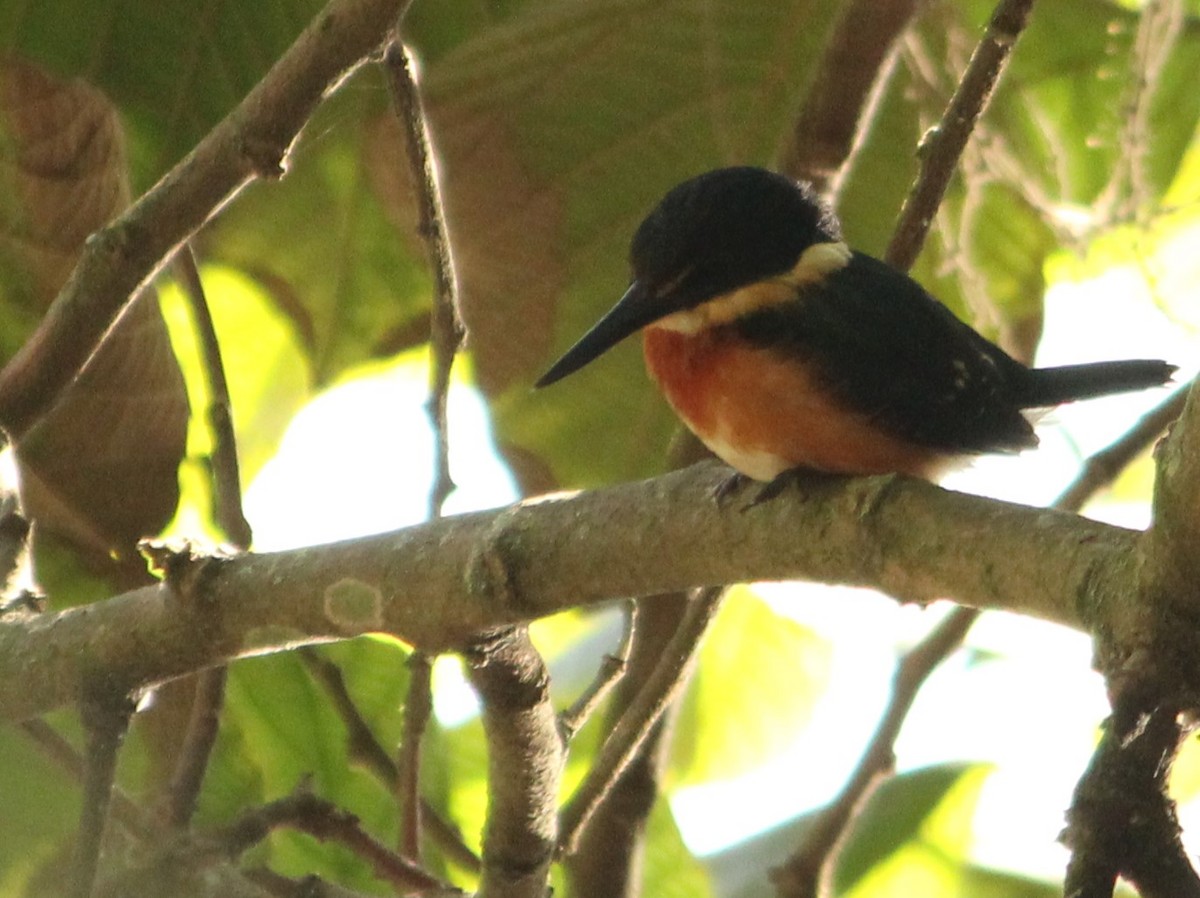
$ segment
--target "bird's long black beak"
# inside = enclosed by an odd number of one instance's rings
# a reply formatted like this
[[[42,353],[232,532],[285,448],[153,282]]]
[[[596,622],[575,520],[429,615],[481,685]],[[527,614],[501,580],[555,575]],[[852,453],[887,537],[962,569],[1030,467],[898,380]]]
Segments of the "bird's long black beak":
[[[534,385],[539,388],[547,386],[578,370],[644,326],[670,313],[674,309],[655,301],[643,284],[635,280],[614,307],[606,314],[569,349]]]

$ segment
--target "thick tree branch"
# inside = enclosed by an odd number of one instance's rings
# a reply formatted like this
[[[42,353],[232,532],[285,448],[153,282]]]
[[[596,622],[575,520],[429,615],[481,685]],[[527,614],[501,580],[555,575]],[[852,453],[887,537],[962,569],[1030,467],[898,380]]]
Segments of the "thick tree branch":
[[[1119,625],[1134,582],[1138,533],[1065,514],[965,495],[901,477],[854,479],[814,475],[755,508],[717,507],[709,493],[729,472],[711,462],[641,483],[441,520],[386,534],[305,549],[212,561],[183,595],[162,586],[144,588],[89,606],[22,619],[0,619],[0,719],[21,719],[73,700],[97,669],[131,690],[239,657],[373,632],[388,632],[429,651],[462,647],[479,632],[618,597],[656,594],[697,586],[756,580],[801,579],[874,587],[903,600],[924,601],[948,597],[973,607],[1006,609],[1090,630]]]
[[[70,894],[71,898],[88,898],[92,895],[114,787],[118,752],[126,734],[135,703],[128,695],[108,688],[108,684],[102,682],[89,688],[81,703],[81,716],[88,735],[85,761],[83,799],[78,835],[75,842]]]
[[[556,802],[565,753],[550,698],[548,671],[522,625],[490,634],[467,649],[468,675],[481,699],[483,724],[488,744],[488,808],[483,839],[483,862],[479,898],[544,898],[549,892],[549,869],[557,839]]]
[[[1062,840],[1073,850],[1064,885],[1064,893],[1071,898],[1111,898],[1118,875],[1133,881],[1143,898],[1197,898],[1200,894],[1200,882],[1181,843],[1179,823],[1166,788],[1172,761],[1186,732],[1179,722],[1179,707],[1165,705],[1142,706],[1143,695],[1130,702],[1120,698],[1106,726],[1103,739],[1076,790]]]
[[[356,66],[383,45],[393,24],[408,4],[405,0],[332,0],[245,99],[154,187],[113,222],[89,238],[77,266],[32,337],[0,373],[0,423],[17,440],[49,409],[85,362],[136,291],[152,278],[167,257],[251,180],[282,175],[288,151],[318,103]]]
[[[1146,898],[1200,895],[1200,882],[1181,844],[1174,804],[1166,790],[1169,767],[1200,705],[1200,654],[1195,635],[1200,629],[1200,547],[1200,525],[1196,514],[1200,493],[1200,392],[1193,386],[1188,392],[1183,412],[1159,450],[1154,509],[1156,519],[1129,562],[1139,570],[1128,597],[1096,632],[1096,666],[1105,676],[1113,709],[1104,737],[1073,798],[1063,839],[1073,851],[1066,882],[1066,893],[1077,898],[1108,898],[1118,876],[1132,881]]]

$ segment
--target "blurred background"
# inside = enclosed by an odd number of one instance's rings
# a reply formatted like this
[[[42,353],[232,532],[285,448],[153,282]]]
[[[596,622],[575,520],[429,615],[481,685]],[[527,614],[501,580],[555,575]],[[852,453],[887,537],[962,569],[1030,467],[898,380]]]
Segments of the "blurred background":
[[[772,164],[786,144],[841,6],[833,0],[483,0],[443,5],[415,0],[404,28],[419,59],[470,337],[455,366],[449,404],[451,514],[493,507],[551,490],[592,488],[663,472],[676,423],[645,377],[635,340],[549,391],[530,391],[534,378],[624,291],[628,237],[663,191],[689,174],[731,163]],[[1053,1],[1040,4],[960,168],[913,274],[959,314],[1014,353],[1046,365],[1125,357],[1168,358],[1189,382],[1200,358],[1200,145],[1197,141],[1200,2]],[[366,66],[316,112],[278,184],[254,184],[196,237],[195,248],[229,378],[247,512],[257,551],[299,547],[412,525],[428,518],[436,456],[427,414],[431,290],[400,138],[380,72]],[[84,237],[157,179],[234,105],[321,7],[315,0],[205,6],[169,0],[142,9],[116,0],[0,1],[0,44],[10,55],[0,85],[0,352],[15,352],[69,272]],[[836,795],[884,710],[897,658],[937,624],[947,607],[911,608],[864,590],[776,583],[738,586],[706,638],[695,678],[676,716],[661,801],[649,821],[643,895],[773,895],[765,872],[794,848],[811,814]],[[921,692],[896,746],[897,773],[863,815],[836,874],[838,895],[1055,896],[1067,854],[1055,839],[1108,707],[1086,635],[1009,614],[986,614]],[[36,576],[56,606],[98,600],[145,576],[131,541],[151,531],[217,539],[209,480],[212,437],[199,411],[208,401],[184,293],[170,269],[109,338],[115,349],[21,448],[21,478],[40,524]],[[348,758],[344,725],[298,658],[282,654],[234,664],[216,749],[200,796],[199,823],[224,822],[243,807],[289,793],[301,779],[394,842],[394,797]],[[882,73],[878,101],[841,177],[837,206],[852,245],[881,255],[917,166],[920,137],[938,120],[993,6],[976,0],[924,3]],[[78,789],[16,729],[0,726],[0,896],[33,895],[65,851],[78,816]],[[985,458],[945,479],[946,487],[1037,505],[1050,505],[1085,463],[1169,395],[1159,390],[1061,408],[1040,419],[1041,449],[1015,458]],[[427,735],[424,794],[478,848],[487,768],[476,703],[455,658],[439,658],[434,668],[435,725]],[[373,637],[325,648],[382,745],[397,743],[407,682],[405,645]],[[561,706],[575,699],[622,637],[616,609],[565,614],[533,625]],[[118,780],[133,795],[151,795],[169,769],[181,712],[167,689],[132,731]],[[261,846],[258,859],[294,876],[313,872],[371,893],[381,886],[350,854],[284,831]],[[1149,524],[1153,463],[1147,452],[1087,506],[1085,514],[1136,529]],[[1173,775],[1186,828],[1200,787],[1200,757],[1189,744]],[[566,787],[579,782],[603,729],[594,721],[572,743]],[[51,721],[79,745],[79,725],[64,711]]]

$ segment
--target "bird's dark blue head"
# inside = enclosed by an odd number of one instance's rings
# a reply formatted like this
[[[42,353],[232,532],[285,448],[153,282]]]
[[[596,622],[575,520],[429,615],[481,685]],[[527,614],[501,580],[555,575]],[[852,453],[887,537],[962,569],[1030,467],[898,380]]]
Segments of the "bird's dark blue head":
[[[754,166],[717,169],[682,182],[667,193],[634,233],[629,254],[634,281],[619,302],[542,376],[536,386],[546,386],[574,372],[632,333],[673,313],[691,309],[741,288],[791,271],[805,251],[817,243],[841,243],[840,228],[832,212],[808,185]]]
[[[636,231],[631,244],[630,259],[635,281],[643,284],[649,293],[670,298],[671,312],[690,307],[743,286],[790,270],[805,250],[817,243],[841,242],[840,228],[834,215],[807,184],[796,182],[782,175],[752,166],[718,169],[687,180],[669,191]]]

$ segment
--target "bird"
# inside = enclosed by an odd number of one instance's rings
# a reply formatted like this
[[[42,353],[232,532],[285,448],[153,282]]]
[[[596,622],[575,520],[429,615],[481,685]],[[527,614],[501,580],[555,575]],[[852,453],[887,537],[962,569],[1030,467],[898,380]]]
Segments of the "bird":
[[[621,299],[540,377],[535,386],[544,388],[580,369],[640,329],[647,371],[683,423],[741,478],[770,483],[798,469],[844,475],[906,474],[931,481],[975,455],[1029,450],[1039,443],[1028,413],[1069,402],[1165,384],[1176,369],[1165,361],[1146,359],[1107,361],[1043,368],[1029,368],[963,322],[907,274],[845,244],[837,216],[809,184],[763,168],[742,166],[716,169],[685,180],[667,192],[634,232],[630,247],[631,282]]]

